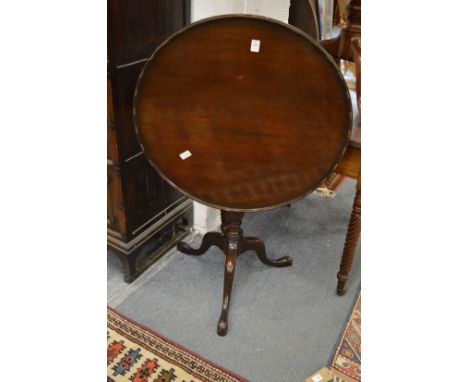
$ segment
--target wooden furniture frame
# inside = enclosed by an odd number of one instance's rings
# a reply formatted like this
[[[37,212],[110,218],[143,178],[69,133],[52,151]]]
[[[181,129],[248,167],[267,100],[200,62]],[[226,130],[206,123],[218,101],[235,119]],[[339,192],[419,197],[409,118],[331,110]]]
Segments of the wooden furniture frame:
[[[133,126],[132,109],[133,94],[137,80],[141,70],[155,48],[170,35],[190,23],[190,0],[140,0],[136,1],[108,0],[108,30],[107,95],[108,99],[107,128],[107,193],[107,238],[108,248],[119,258],[122,265],[125,281],[130,283],[150,265],[164,254],[167,250],[188,233],[193,220],[192,201],[168,184],[153,170],[143,154],[137,140]]]
[[[232,15],[202,20],[177,33],[157,49],[142,71],[135,94],[134,107],[135,126],[141,146],[150,163],[166,181],[193,199],[221,210],[222,232],[210,232],[205,235],[200,248],[194,249],[183,243],[178,245],[179,251],[192,255],[201,255],[214,245],[223,251],[226,257],[222,310],[217,329],[218,335],[226,335],[228,328],[228,314],[237,256],[252,249],[264,264],[276,267],[291,266],[292,260],[288,255],[275,260],[267,257],[263,241],[255,237],[244,237],[241,226],[244,213],[267,210],[284,206],[302,198],[317,188],[324,179],[329,176],[342,156],[349,140],[352,121],[352,108],[346,83],[333,61],[313,39],[296,29],[270,19],[256,16]]]
[[[360,113],[355,113],[355,120],[349,145],[344,156],[338,165],[335,171],[341,174],[357,180],[356,191],[346,237],[338,274],[337,294],[341,296],[346,293],[346,285],[353,262],[357,246],[361,231],[361,132],[360,119],[361,81],[361,47],[360,43],[361,21],[361,0],[351,0],[347,7],[346,14],[346,25],[341,31],[338,37],[330,40],[321,41],[321,45],[338,61],[342,59],[355,62],[356,72],[356,86],[357,106]]]
[[[352,210],[348,227],[342,256],[338,273],[337,294],[343,296],[346,292],[345,287],[349,277],[349,273],[352,266],[361,230],[361,155],[360,142],[353,141],[352,145],[349,146],[343,158],[337,166],[336,172],[357,180],[356,189]]]
[[[337,295],[344,295],[346,291],[346,285],[353,262],[361,229],[361,149],[360,116],[356,113],[350,142],[344,156],[336,168],[336,172],[357,180],[356,191],[338,274]],[[346,7],[346,25],[335,38],[319,42],[335,60],[339,67],[341,59],[354,62],[356,70],[356,89],[357,107],[360,114],[361,82],[360,75],[361,53],[360,44],[361,22],[361,0],[351,0]],[[291,0],[289,23],[308,33],[311,37],[316,38],[314,31],[317,21],[312,12],[303,12],[299,15],[296,10],[305,8],[311,3],[307,0]],[[339,12],[338,1],[335,0],[334,15],[334,24],[339,22]]]
[[[290,3],[288,23],[300,29],[309,35],[315,40],[320,40],[320,27],[318,13],[318,0],[291,0]]]

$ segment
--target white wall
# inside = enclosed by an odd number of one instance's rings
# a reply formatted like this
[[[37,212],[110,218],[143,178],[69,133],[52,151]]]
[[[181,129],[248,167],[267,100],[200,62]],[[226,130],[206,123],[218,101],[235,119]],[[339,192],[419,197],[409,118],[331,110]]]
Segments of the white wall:
[[[192,0],[192,21],[196,21],[208,17],[225,14],[234,13],[254,14],[273,18],[287,23],[290,0]]]
[[[290,0],[192,0],[192,10],[191,8],[192,22],[205,18],[225,14],[251,14],[264,16],[276,19],[287,23],[288,17]],[[196,202],[194,202],[194,228],[203,233],[218,228],[220,224],[220,215],[219,211]]]

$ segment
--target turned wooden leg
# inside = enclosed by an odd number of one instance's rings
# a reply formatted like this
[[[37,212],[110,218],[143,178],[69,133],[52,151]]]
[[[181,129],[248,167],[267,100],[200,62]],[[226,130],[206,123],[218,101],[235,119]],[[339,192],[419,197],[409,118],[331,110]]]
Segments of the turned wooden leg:
[[[355,197],[352,211],[349,223],[342,257],[339,271],[337,275],[338,280],[337,287],[337,294],[341,296],[346,293],[345,285],[348,279],[348,276],[353,263],[354,256],[356,251],[357,243],[360,235],[361,227],[361,190],[360,179],[357,184]]]
[[[255,251],[257,255],[261,262],[267,265],[277,267],[284,267],[292,265],[292,259],[290,256],[286,256],[276,259],[272,259],[268,258],[266,254],[264,242],[260,239],[256,237],[246,237],[246,250],[251,250]]]
[[[227,240],[227,248],[226,252],[224,281],[222,309],[220,318],[218,324],[217,331],[218,335],[222,336],[226,335],[228,328],[228,319],[229,307],[237,257],[241,253],[242,239],[243,239],[241,225],[241,224],[244,213],[234,212],[222,211],[222,228]]]
[[[187,254],[197,256],[201,255],[207,252],[210,247],[214,245],[224,251],[224,235],[218,232],[209,232],[204,235],[201,244],[199,248],[195,249],[191,247],[187,244],[183,242],[179,242],[177,245],[177,249],[181,252]]]

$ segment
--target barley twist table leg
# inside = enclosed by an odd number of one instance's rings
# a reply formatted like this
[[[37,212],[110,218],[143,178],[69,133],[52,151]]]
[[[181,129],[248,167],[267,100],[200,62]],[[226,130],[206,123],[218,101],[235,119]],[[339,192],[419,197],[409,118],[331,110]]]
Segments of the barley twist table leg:
[[[345,285],[348,279],[348,276],[353,263],[354,256],[356,251],[357,243],[360,235],[361,227],[361,189],[360,180],[359,180],[356,188],[356,192],[353,205],[353,208],[350,219],[347,233],[342,257],[339,271],[337,275],[338,280],[337,287],[337,294],[341,296],[346,293]]]

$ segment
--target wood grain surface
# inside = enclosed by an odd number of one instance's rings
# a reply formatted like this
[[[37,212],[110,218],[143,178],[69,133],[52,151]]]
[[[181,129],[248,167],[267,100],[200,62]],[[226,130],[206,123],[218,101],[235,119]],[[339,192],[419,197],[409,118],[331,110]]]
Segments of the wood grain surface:
[[[185,194],[203,203],[220,209],[245,212],[275,208],[296,201],[314,190],[333,170],[347,146],[352,122],[352,108],[346,84],[331,57],[306,34],[291,26],[258,16],[234,15],[206,19],[191,25],[173,36],[157,49],[141,73],[134,99],[134,117],[136,132],[145,155],[156,170],[168,181]],[[259,52],[251,52],[252,40],[260,40]],[[191,155],[184,159],[179,155],[188,151]]]

